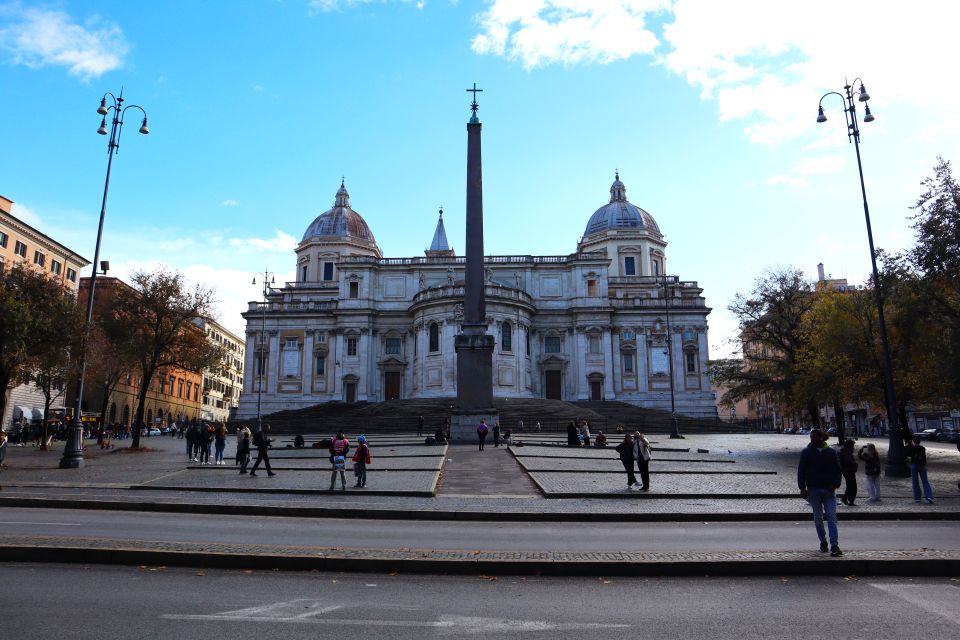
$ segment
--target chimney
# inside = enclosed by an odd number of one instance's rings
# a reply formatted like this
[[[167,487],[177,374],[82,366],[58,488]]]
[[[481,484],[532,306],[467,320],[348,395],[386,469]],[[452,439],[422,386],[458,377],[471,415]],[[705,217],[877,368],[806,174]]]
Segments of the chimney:
[[[817,267],[818,273],[818,281],[823,282],[825,279],[824,270],[824,266],[822,262],[818,263]]]

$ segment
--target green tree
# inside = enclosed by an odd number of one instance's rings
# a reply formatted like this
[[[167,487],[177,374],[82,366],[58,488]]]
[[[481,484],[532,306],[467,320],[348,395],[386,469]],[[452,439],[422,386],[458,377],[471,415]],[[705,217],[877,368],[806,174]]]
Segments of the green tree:
[[[813,298],[811,284],[804,279],[802,272],[793,268],[768,270],[756,283],[749,297],[739,293],[728,308],[738,319],[744,360],[719,360],[712,365],[711,374],[714,380],[728,388],[720,402],[731,403],[764,393],[791,408],[808,412],[815,425],[819,423],[816,399],[803,394],[798,382],[802,373],[799,360],[805,345],[805,336],[802,330],[804,317],[811,307]]]
[[[59,315],[74,298],[60,284],[29,268],[16,266],[0,271],[0,390],[0,416],[6,411],[7,393],[14,382],[33,375],[37,368],[49,359],[54,360],[64,355],[64,344],[70,337],[52,330],[50,326],[61,321]]]
[[[132,287],[117,290],[115,316],[120,326],[125,327],[120,349],[126,360],[137,365],[140,373],[136,410],[134,417],[134,436],[131,447],[136,448],[140,445],[140,427],[143,423],[145,399],[157,370],[168,368],[178,368],[196,372],[218,365],[224,356],[224,350],[208,341],[204,332],[193,323],[195,319],[211,317],[214,302],[212,290],[199,286],[189,290],[181,274],[161,269],[151,273],[139,272],[132,275]]]

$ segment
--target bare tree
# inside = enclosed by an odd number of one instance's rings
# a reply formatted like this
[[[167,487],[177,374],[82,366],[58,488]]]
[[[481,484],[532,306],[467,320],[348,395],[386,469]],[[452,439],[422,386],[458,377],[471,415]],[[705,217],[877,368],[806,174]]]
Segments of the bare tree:
[[[134,438],[131,446],[136,449],[140,444],[140,427],[143,423],[145,400],[155,375],[160,369],[177,368],[196,372],[218,365],[224,355],[223,348],[209,343],[204,332],[193,323],[197,318],[210,318],[214,302],[212,290],[198,285],[191,290],[187,286],[181,274],[162,269],[154,272],[139,272],[132,275],[132,288],[118,289],[114,316],[125,333],[119,347],[128,362],[136,364],[140,371],[139,387],[133,425]]]

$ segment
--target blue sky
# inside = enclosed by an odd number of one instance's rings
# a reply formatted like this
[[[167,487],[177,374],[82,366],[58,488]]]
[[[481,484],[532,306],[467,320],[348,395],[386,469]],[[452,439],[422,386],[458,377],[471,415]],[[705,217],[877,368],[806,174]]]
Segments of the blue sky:
[[[827,91],[843,89],[845,76],[865,79],[876,121],[863,126],[862,151],[876,244],[893,252],[911,245],[910,208],[940,154],[956,161],[960,137],[960,92],[951,77],[953,30],[960,13],[954,2],[926,2],[901,10],[859,3],[654,0],[423,1],[265,0],[206,2],[171,0],[151,6],[127,2],[0,2],[0,85],[4,88],[0,193],[16,202],[16,214],[91,259],[106,165],[106,139],[96,135],[98,103],[105,91],[118,92],[148,110],[151,136],[138,136],[139,119],[130,115],[113,169],[102,254],[121,278],[135,269],[164,263],[217,290],[221,323],[242,335],[241,311],[260,291],[249,283],[253,273],[268,267],[282,280],[293,280],[294,246],[309,223],[331,205],[341,176],[387,257],[420,255],[431,240],[441,203],[450,242],[463,253],[467,87],[478,82],[483,123],[486,250],[493,254],[566,254],[572,252],[592,212],[607,201],[614,170],[619,169],[630,200],[653,214],[668,241],[667,268],[685,280],[698,280],[711,307],[711,357],[727,354],[736,326],[725,306],[769,266],[794,264],[813,277],[821,260],[830,274],[861,284],[870,270],[854,149],[846,141],[840,100],[826,99],[827,125],[815,124],[817,101]]]

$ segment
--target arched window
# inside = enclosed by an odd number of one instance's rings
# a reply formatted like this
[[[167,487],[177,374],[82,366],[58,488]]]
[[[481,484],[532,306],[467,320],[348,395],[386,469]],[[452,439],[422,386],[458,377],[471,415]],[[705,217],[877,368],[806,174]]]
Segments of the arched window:
[[[512,325],[508,322],[503,322],[501,326],[501,352],[512,352]]]
[[[440,349],[439,342],[440,344],[439,335],[439,325],[436,323],[431,323],[429,327],[429,353],[438,352]]]
[[[129,405],[125,405],[123,409],[122,416],[122,422],[125,426],[129,424],[130,414],[130,410]]]
[[[153,412],[150,408],[147,412],[147,418],[146,423],[148,426],[153,424]]]

